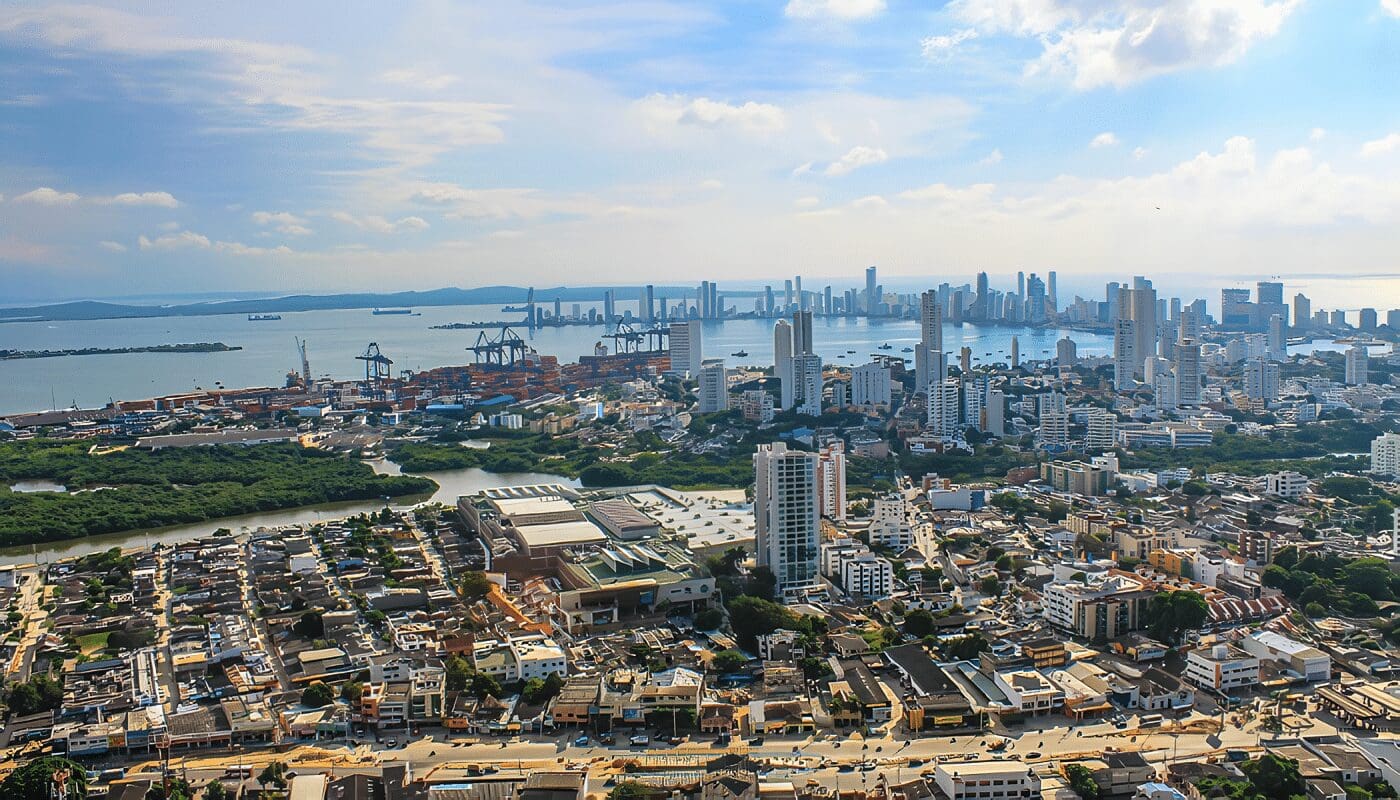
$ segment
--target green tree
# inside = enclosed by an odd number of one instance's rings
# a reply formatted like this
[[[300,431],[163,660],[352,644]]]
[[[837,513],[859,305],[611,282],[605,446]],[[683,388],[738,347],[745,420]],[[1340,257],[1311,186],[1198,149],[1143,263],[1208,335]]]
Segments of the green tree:
[[[954,638],[943,643],[941,648],[945,658],[955,661],[963,661],[975,658],[982,652],[988,649],[990,645],[980,633],[973,633],[966,636]]]
[[[1341,583],[1348,590],[1363,594],[1377,601],[1388,601],[1394,598],[1392,586],[1396,578],[1385,561],[1376,557],[1367,557],[1358,559],[1347,564],[1342,568]]]
[[[930,612],[924,609],[916,609],[906,614],[903,621],[903,629],[906,634],[920,639],[934,632],[936,628],[933,616]]]
[[[285,763],[278,761],[273,761],[258,774],[256,779],[260,787],[266,790],[269,786],[279,790],[285,790],[289,784],[287,776],[288,768]]]
[[[234,800],[226,787],[219,780],[215,780],[207,784],[202,800]]]
[[[981,580],[979,584],[980,591],[984,594],[993,597],[998,596],[1001,592],[1001,583],[998,578],[992,575],[988,575]]]
[[[460,578],[460,588],[465,599],[472,601],[483,599],[489,594],[493,584],[483,571],[468,571]]]
[[[1101,796],[1101,789],[1093,777],[1092,771],[1079,763],[1070,763],[1065,768],[1065,775],[1070,789],[1076,793],[1083,800],[1098,800]]]
[[[363,696],[364,686],[362,682],[356,680],[354,681],[348,681],[342,685],[340,692],[340,697],[345,700],[353,707],[358,707]]]
[[[545,678],[533,678],[526,682],[521,692],[522,698],[528,703],[534,705],[540,705],[547,702],[559,693],[564,684],[564,680],[558,673],[552,673]]]
[[[727,603],[730,622],[736,637],[743,646],[751,648],[756,646],[758,636],[765,635],[781,628],[795,629],[797,625],[797,616],[780,604],[758,597],[742,595],[731,599]]]
[[[0,785],[0,800],[33,800],[52,796],[51,790],[61,775],[68,792],[68,797],[74,800],[81,800],[87,796],[86,772],[83,766],[66,758],[51,756],[36,759],[25,764],[12,772]]]
[[[306,687],[301,696],[302,704],[312,708],[320,708],[333,702],[335,695],[331,687],[320,681],[315,681]]]
[[[617,784],[608,794],[608,800],[647,800],[657,793],[646,785],[632,780],[625,780]]]
[[[187,780],[174,776],[167,776],[163,781],[155,783],[149,788],[144,796],[144,800],[195,800],[196,793]]]
[[[739,651],[730,649],[721,651],[715,654],[712,665],[716,671],[723,673],[730,673],[738,670],[748,663],[749,658]]]
[[[445,688],[450,691],[461,691],[466,689],[473,671],[467,661],[458,655],[450,656],[445,664]]]
[[[1299,770],[1298,761],[1282,758],[1272,754],[1267,754],[1256,760],[1243,762],[1240,767],[1260,794],[1267,798],[1286,798],[1305,793],[1306,787]]]
[[[293,626],[293,630],[300,635],[312,640],[324,638],[325,632],[322,612],[318,610],[309,610],[304,613]]]
[[[724,621],[724,615],[721,609],[717,608],[707,608],[696,613],[693,621],[696,629],[702,631],[711,631],[719,629]]]
[[[1200,627],[1209,616],[1209,607],[1204,598],[1198,593],[1186,590],[1160,592],[1151,599],[1147,611],[1147,625],[1155,638],[1173,642],[1178,641],[1182,632]]]

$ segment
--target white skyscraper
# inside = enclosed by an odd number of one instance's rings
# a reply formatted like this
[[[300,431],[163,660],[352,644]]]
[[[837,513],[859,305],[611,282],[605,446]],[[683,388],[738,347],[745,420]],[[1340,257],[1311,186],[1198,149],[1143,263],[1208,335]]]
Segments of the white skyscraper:
[[[694,378],[699,376],[703,358],[702,333],[701,323],[698,319],[682,322],[675,322],[670,325],[669,336],[670,359],[669,364],[671,372]]]
[[[1285,334],[1286,326],[1282,315],[1275,314],[1270,316],[1266,336],[1267,358],[1280,362],[1287,360],[1286,338]]]
[[[846,518],[847,499],[846,492],[846,459],[844,442],[836,440],[819,449],[817,481],[820,512],[826,518],[844,522]]]
[[[1193,408],[1200,405],[1201,395],[1200,346],[1193,340],[1181,340],[1176,349],[1176,361],[1173,372],[1176,385],[1177,403],[1180,407]]]
[[[1130,319],[1121,317],[1114,322],[1114,347],[1113,356],[1114,376],[1113,381],[1115,391],[1128,391],[1133,385],[1133,377],[1137,362],[1135,358],[1135,323]]]
[[[813,313],[809,311],[798,311],[793,313],[792,330],[792,347],[794,355],[810,354],[814,352],[813,345]]]
[[[818,454],[799,451],[789,451],[784,443],[760,444],[754,457],[755,479],[756,560],[759,565],[768,567],[776,577],[777,591],[783,595],[791,595],[816,584],[819,559],[819,514],[817,483]]]
[[[1040,415],[1040,425],[1037,437],[1039,444],[1043,447],[1063,447],[1069,443],[1069,415],[1063,411],[1049,411]]]
[[[921,392],[927,391],[930,383],[946,379],[946,357],[943,352],[942,319],[942,306],[935,290],[927,290],[920,296],[920,341],[915,348],[916,391]]]
[[[877,362],[872,362],[853,369],[851,375],[851,393],[852,403],[857,406],[876,405],[888,406],[891,402],[891,377],[889,368]]]
[[[782,410],[790,410],[795,403],[796,389],[793,377],[792,357],[793,353],[792,327],[786,320],[779,320],[774,326],[774,374],[780,382],[780,406]]]
[[[1116,416],[1110,411],[1100,409],[1089,413],[1085,443],[1086,450],[1103,450],[1112,449],[1116,443]]]
[[[950,377],[941,381],[930,384],[928,400],[928,423],[930,432],[937,436],[953,436],[961,431],[960,402],[961,388],[959,378]]]
[[[1244,390],[1247,397],[1256,401],[1271,402],[1278,399],[1280,382],[1280,367],[1278,363],[1260,358],[1248,360],[1244,369]]]
[[[713,413],[727,411],[729,407],[727,385],[727,373],[723,359],[704,359],[699,374],[699,413]]]
[[[1077,344],[1068,336],[1066,336],[1056,342],[1056,354],[1057,366],[1062,368],[1073,367],[1077,362]]]
[[[792,382],[794,386],[794,406],[799,413],[814,416],[820,416],[823,384],[822,377],[822,364],[820,356],[808,353],[794,355],[791,359]]]
[[[1006,403],[1004,393],[998,389],[992,389],[988,391],[984,415],[985,423],[983,432],[999,436],[1005,435],[1005,407]]]
[[[1354,345],[1345,352],[1345,368],[1344,381],[1346,385],[1363,385],[1369,383],[1369,365],[1367,348],[1363,345]]]
[[[1385,433],[1373,440],[1371,447],[1371,471],[1378,475],[1394,477],[1400,477],[1400,434],[1394,433]]]

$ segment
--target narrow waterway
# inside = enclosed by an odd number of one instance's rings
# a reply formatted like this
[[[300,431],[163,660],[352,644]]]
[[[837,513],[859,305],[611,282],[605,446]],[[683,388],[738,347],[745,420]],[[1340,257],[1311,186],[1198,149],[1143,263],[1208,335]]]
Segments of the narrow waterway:
[[[375,511],[384,507],[381,501],[351,501],[237,516],[197,523],[131,531],[100,536],[0,549],[0,565],[37,563],[44,564],[114,548],[148,547],[160,543],[167,545],[207,537],[220,527],[237,531],[310,523]],[[403,473],[394,462],[379,460],[366,463],[382,474],[410,474],[430,478],[439,484],[438,490],[430,495],[414,495],[395,499],[390,506],[396,509],[405,509],[430,501],[453,504],[459,496],[469,495],[490,487],[559,483],[574,487],[580,486],[578,480],[546,473],[494,473],[477,468],[420,473]],[[50,488],[25,487],[31,491],[42,491]]]

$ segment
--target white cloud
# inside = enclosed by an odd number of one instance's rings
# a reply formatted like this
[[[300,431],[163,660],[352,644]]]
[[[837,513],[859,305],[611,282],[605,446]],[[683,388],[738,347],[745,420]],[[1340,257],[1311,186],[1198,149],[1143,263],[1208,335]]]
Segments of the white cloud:
[[[797,198],[794,202],[795,207],[803,209],[809,209],[819,206],[821,202],[819,197],[815,196],[805,196]]]
[[[141,250],[169,250],[193,247],[207,249],[212,246],[212,242],[207,236],[186,230],[177,233],[167,234],[151,239],[143,235],[138,238],[138,245]]]
[[[955,16],[984,33],[1000,33],[1034,40],[1042,44],[1041,56],[1025,65],[1026,76],[1066,77],[1078,89],[1090,89],[1107,85],[1122,86],[1161,74],[1198,67],[1219,66],[1237,61],[1256,43],[1274,36],[1288,17],[1301,5],[1302,0],[955,0],[949,7]]]
[[[889,205],[888,201],[883,197],[878,195],[869,195],[854,200],[850,205],[854,208],[884,208]]]
[[[441,91],[459,82],[459,78],[454,75],[415,69],[397,69],[384,72],[380,76],[380,80],[389,83],[408,87],[425,89],[429,91]]]
[[[948,58],[963,43],[977,38],[979,34],[975,29],[971,28],[956,30],[951,34],[926,37],[921,42],[921,51],[924,58],[933,61],[939,61]]]
[[[392,221],[382,216],[376,215],[357,216],[343,211],[335,211],[328,215],[331,219],[351,225],[361,230],[384,234],[406,231],[421,231],[426,229],[430,226],[425,220],[417,216],[408,216]]]
[[[1132,151],[1132,156],[1134,160],[1142,160],[1147,154],[1146,148],[1139,146]]]
[[[1104,132],[1095,136],[1090,142],[1089,147],[1094,149],[1098,149],[1116,146],[1119,144],[1119,138],[1112,132]]]
[[[784,110],[775,105],[750,101],[738,105],[703,97],[690,98],[682,95],[669,95],[656,93],[637,101],[636,105],[648,130],[659,133],[676,126],[689,126],[710,129],[729,129],[756,135],[772,134],[784,129],[787,125]]]
[[[833,162],[826,167],[824,174],[828,176],[842,176],[863,167],[887,161],[889,157],[886,151],[879,148],[861,145],[852,148],[838,160]]]
[[[724,182],[718,179],[711,178],[701,181],[700,186],[701,189],[707,191],[715,191],[722,190],[725,186]]]
[[[94,198],[94,202],[101,204],[128,206],[148,206],[168,208],[176,208],[180,206],[179,201],[167,192],[122,193],[111,197]]]
[[[1400,18],[1400,0],[1381,0],[1381,6],[1384,11],[1395,17]]]
[[[794,177],[797,177],[808,174],[812,171],[816,163],[810,160],[799,165],[792,170],[790,174]]]
[[[616,208],[616,204],[590,195],[582,194],[561,195],[530,188],[508,188],[474,189],[448,183],[422,183],[412,187],[406,198],[408,202],[444,209],[444,215],[451,219],[536,219],[555,216],[568,217],[592,217],[612,213]]]
[[[1309,132],[1309,140],[1316,142],[1321,141],[1327,136],[1327,132],[1324,128],[1316,127]]]
[[[1391,133],[1379,139],[1369,141],[1364,143],[1360,151],[1361,156],[1368,158],[1393,152],[1400,147],[1400,133]]]
[[[306,224],[306,219],[289,212],[279,212],[257,211],[250,215],[255,224],[262,226],[270,226],[279,232],[286,235],[299,236],[308,235],[314,232]]]
[[[992,150],[988,155],[978,161],[978,164],[985,166],[989,166],[999,163],[1003,160],[1003,155],[999,148]]]
[[[21,202],[47,206],[70,206],[78,202],[81,198],[79,194],[68,192],[61,192],[49,187],[40,187],[14,198],[14,202]]]
[[[802,19],[855,20],[871,18],[882,13],[886,7],[885,0],[789,0],[784,9],[784,14],[790,18]]]
[[[99,242],[99,246],[103,249],[112,252],[120,253],[128,250],[127,246],[118,242],[107,240]]]

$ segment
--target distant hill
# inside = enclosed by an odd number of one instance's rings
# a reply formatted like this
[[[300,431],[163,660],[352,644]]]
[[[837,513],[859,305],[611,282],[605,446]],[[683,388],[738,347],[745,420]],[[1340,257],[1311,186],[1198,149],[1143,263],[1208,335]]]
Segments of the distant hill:
[[[111,319],[268,313],[384,307],[420,307],[466,305],[523,304],[529,289],[515,286],[491,286],[468,289],[446,288],[423,291],[318,295],[294,295],[267,298],[163,305],[137,305],[89,300],[23,307],[0,308],[0,322]],[[635,300],[643,288],[638,286],[612,287],[557,287],[534,290],[537,303],[601,301],[606,290],[613,289],[619,301]],[[694,287],[655,287],[656,296],[676,299],[694,292]],[[752,293],[730,292],[731,296]]]

